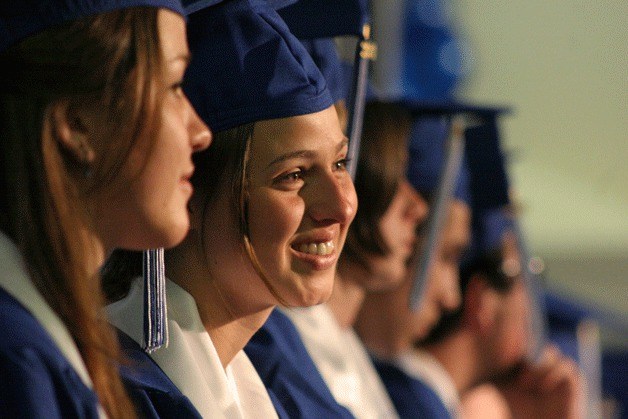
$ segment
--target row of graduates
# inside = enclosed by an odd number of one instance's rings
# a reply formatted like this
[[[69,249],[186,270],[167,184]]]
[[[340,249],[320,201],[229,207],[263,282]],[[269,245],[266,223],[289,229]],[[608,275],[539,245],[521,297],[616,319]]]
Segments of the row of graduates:
[[[577,416],[578,374],[574,365],[552,348],[533,361],[527,358],[529,292],[525,287],[515,224],[507,210],[507,187],[497,132],[498,110],[451,104],[384,101],[371,94],[361,119],[360,105],[364,79],[348,81],[330,37],[344,35],[368,36],[364,3],[266,0],[195,1],[153,0],[105,1],[50,1],[47,6],[10,2],[0,10],[0,136],[2,178],[0,194],[0,324],[6,335],[0,344],[0,416],[15,417],[453,417],[460,413],[460,395],[479,383],[499,379],[514,413],[535,417]],[[466,163],[454,178],[453,200],[441,199],[444,228],[434,228],[436,241],[427,239],[439,198],[446,198],[441,175],[448,162],[445,144],[451,136],[453,114],[473,114],[480,126],[466,130]],[[427,273],[415,282],[416,261],[430,247]],[[362,45],[354,73],[363,74],[366,45]],[[410,296],[419,297],[416,311],[407,308]],[[159,280],[163,257],[167,279]],[[466,254],[465,270],[457,268]],[[146,274],[146,264],[159,272]],[[167,248],[164,253],[141,250]]]

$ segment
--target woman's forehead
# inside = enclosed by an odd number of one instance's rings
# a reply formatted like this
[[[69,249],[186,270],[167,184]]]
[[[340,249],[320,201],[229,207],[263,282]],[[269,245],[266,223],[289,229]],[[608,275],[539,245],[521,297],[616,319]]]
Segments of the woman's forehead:
[[[257,122],[254,130],[251,147],[251,159],[255,158],[259,163],[268,165],[283,157],[306,157],[312,157],[319,154],[332,153],[337,153],[347,144],[347,139],[342,133],[337,119],[332,119],[329,114],[321,113],[312,114]]]

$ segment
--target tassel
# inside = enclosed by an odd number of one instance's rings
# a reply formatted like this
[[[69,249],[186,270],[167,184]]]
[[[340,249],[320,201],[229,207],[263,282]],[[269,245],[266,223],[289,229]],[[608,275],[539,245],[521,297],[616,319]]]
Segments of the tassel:
[[[416,252],[410,263],[415,272],[409,300],[409,308],[413,311],[419,310],[428,284],[430,268],[435,256],[439,238],[446,220],[447,208],[451,199],[464,157],[466,120],[465,115],[457,115],[449,123],[450,129],[444,166],[440,175],[438,187],[430,209],[426,226],[426,240],[420,251]]]
[[[165,270],[164,261],[164,248],[145,250],[143,256],[144,300],[144,349],[148,354],[168,344],[168,335]]]
[[[354,64],[351,93],[348,104],[348,116],[347,135],[349,139],[349,147],[347,155],[351,158],[347,169],[353,181],[355,178],[361,143],[363,120],[363,116],[367,98],[367,84],[370,61],[376,60],[377,50],[376,44],[370,38],[370,24],[365,24],[362,29],[361,40],[357,43]]]

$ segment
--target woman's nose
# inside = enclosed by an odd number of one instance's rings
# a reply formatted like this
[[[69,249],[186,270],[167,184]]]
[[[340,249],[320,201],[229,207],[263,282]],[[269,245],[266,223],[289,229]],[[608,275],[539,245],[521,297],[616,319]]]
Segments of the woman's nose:
[[[349,224],[354,218],[357,208],[357,198],[354,186],[348,175],[349,174],[338,175],[334,173],[324,173],[316,183],[313,188],[309,208],[310,217],[319,223],[332,222],[343,224]]]
[[[429,208],[427,203],[408,181],[404,179],[400,184],[400,188],[403,188],[406,199],[406,212],[407,218],[417,225],[427,218],[429,212]]]
[[[196,152],[206,149],[210,144],[212,140],[212,133],[208,127],[199,116],[187,98],[186,97],[187,106],[189,107],[190,117],[188,124],[188,130],[193,151]]]

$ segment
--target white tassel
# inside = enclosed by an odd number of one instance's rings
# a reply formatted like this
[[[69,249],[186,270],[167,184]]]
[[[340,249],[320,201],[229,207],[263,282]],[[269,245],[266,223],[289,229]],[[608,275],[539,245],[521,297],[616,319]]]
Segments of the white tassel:
[[[164,261],[164,248],[144,250],[143,259],[144,297],[144,349],[148,354],[168,344],[168,333],[167,314],[165,270]]]

